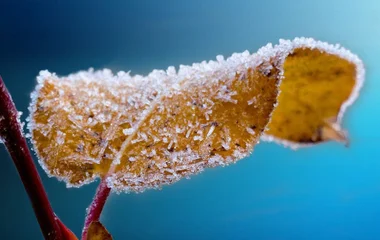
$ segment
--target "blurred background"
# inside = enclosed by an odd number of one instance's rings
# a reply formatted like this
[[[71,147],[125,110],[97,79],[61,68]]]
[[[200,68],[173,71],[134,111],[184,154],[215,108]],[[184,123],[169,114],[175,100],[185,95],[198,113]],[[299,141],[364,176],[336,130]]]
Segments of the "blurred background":
[[[252,156],[229,167],[210,169],[188,180],[183,180],[160,191],[150,190],[142,194],[113,194],[107,203],[101,220],[116,239],[277,239],[380,239],[380,131],[377,126],[380,121],[380,2],[376,0],[297,0],[275,1],[251,0],[194,0],[190,1],[168,0],[155,1],[133,0],[106,1],[102,0],[0,0],[0,72],[19,110],[24,112],[24,119],[28,114],[27,107],[40,70],[45,69],[64,75],[92,67],[96,69],[109,68],[114,71],[131,70],[132,74],[146,74],[153,70],[214,59],[219,54],[226,56],[249,49],[252,53],[269,42],[277,43],[280,38],[290,39],[304,36],[342,45],[361,57],[367,68],[366,83],[357,102],[349,109],[345,117],[344,127],[350,131],[351,145],[348,149],[337,143],[329,143],[310,148],[293,151],[271,143],[259,143]],[[1,217],[0,228],[1,239],[42,239],[42,235],[16,170],[4,147],[0,146]],[[38,167],[52,204],[58,216],[79,236],[82,228],[86,208],[90,202],[98,184],[93,184],[77,189],[67,189],[63,183],[49,177]]]

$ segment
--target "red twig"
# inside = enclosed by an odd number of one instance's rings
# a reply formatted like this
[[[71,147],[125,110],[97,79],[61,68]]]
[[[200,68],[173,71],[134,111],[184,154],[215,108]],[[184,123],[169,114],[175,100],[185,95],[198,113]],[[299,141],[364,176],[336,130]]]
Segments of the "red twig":
[[[82,233],[82,240],[87,240],[87,235],[88,229],[90,225],[93,221],[99,221],[100,216],[107,199],[110,193],[110,189],[107,185],[105,178],[103,178],[100,183],[98,187],[94,198],[92,202],[87,211],[87,215],[85,220],[84,227]]]
[[[22,133],[22,129],[19,120],[18,112],[12,99],[1,77],[0,78],[0,136],[13,160],[28,195],[33,207],[36,216],[45,239],[59,240],[62,239],[61,229],[57,222],[56,217],[53,211],[32,158],[25,139]]]

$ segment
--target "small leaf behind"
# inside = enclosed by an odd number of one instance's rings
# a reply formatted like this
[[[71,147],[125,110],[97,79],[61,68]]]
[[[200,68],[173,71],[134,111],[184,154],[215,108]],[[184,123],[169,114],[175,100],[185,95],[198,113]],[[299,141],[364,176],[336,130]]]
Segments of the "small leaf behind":
[[[87,238],[87,240],[112,240],[112,236],[111,235],[107,230],[100,222],[96,221],[95,221],[91,223],[88,229]]]

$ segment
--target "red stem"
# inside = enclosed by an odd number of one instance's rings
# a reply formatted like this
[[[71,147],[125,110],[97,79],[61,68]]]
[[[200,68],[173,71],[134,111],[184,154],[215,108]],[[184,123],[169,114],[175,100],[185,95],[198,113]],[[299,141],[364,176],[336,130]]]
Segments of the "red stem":
[[[98,187],[94,198],[92,202],[87,211],[87,215],[85,220],[84,227],[82,233],[82,240],[87,240],[87,237],[88,229],[90,225],[93,221],[99,221],[100,216],[111,190],[107,185],[105,178],[103,178],[100,183]]]
[[[0,78],[0,136],[13,160],[25,188],[33,207],[36,216],[45,239],[58,240],[64,239],[62,237],[61,229],[57,222],[56,217],[53,211],[42,183],[22,132],[22,128],[20,125],[18,113],[14,103],[1,77]]]

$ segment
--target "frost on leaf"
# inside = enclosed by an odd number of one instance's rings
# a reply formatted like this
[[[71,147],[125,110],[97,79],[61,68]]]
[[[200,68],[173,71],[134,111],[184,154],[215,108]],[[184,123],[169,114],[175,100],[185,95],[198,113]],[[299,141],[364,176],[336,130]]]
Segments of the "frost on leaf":
[[[277,106],[273,113],[268,129],[265,133],[264,139],[274,140],[290,146],[294,148],[305,145],[309,145],[330,140],[340,141],[347,144],[348,140],[345,131],[342,130],[340,125],[346,108],[354,102],[362,85],[364,78],[364,70],[362,62],[359,58],[343,48],[312,40],[300,38],[293,41],[283,41],[274,48],[283,53],[284,53],[283,74],[283,79],[280,85],[280,93]]]
[[[48,173],[67,182],[69,186],[78,186],[92,181],[97,177],[107,177],[108,186],[117,191],[133,191],[140,192],[148,188],[158,188],[164,184],[169,184],[189,175],[198,173],[207,167],[230,164],[248,155],[266,127],[277,99],[280,69],[275,57],[267,54],[267,59],[258,54],[251,55],[246,52],[240,54],[235,54],[227,60],[218,57],[218,61],[203,62],[192,66],[181,66],[177,74],[173,67],[165,71],[154,71],[146,77],[133,76],[123,73],[113,76],[109,70],[81,72],[62,78],[43,70],[38,78],[39,85],[33,96],[33,101],[30,108],[31,114],[29,125],[33,143],[41,164]],[[255,104],[247,103],[255,96]]]

